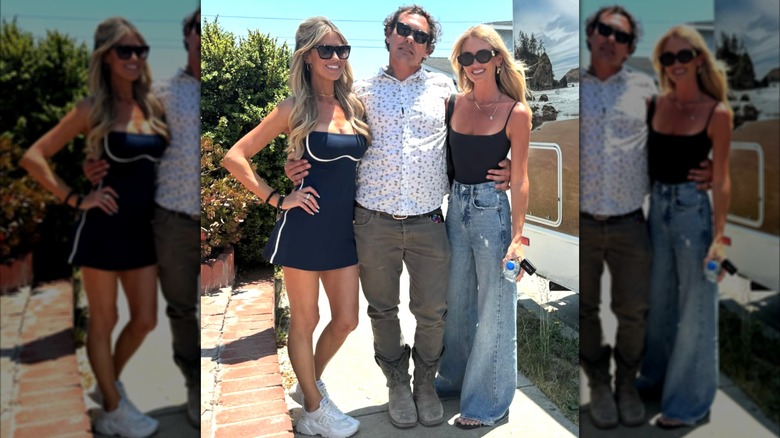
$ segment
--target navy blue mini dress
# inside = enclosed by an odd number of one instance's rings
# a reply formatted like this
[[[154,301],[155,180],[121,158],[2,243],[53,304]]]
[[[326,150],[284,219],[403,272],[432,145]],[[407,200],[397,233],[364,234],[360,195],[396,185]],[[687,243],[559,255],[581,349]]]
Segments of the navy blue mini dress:
[[[74,265],[112,271],[128,270],[155,264],[157,259],[155,252],[152,227],[156,173],[157,164],[167,145],[164,138],[158,135],[129,133],[113,131],[105,137],[102,157],[110,166],[107,174],[100,182],[98,187],[112,187],[117,193],[118,214],[108,215],[99,208],[92,208],[82,212],[74,230],[69,262]]]
[[[337,269],[357,264],[357,257],[353,226],[353,215],[356,186],[355,185],[357,164],[365,153],[368,146],[364,137],[359,135],[321,132],[311,132],[307,138],[303,157],[312,165],[298,189],[309,186],[314,188],[321,197],[317,200],[321,211],[312,215],[298,207],[283,211],[276,224],[262,255],[273,264],[311,271],[320,271]]]

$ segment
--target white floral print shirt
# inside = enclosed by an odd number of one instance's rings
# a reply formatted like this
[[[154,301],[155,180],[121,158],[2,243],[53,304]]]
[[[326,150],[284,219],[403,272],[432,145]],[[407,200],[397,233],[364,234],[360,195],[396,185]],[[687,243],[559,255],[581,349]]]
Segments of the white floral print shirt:
[[[426,213],[441,207],[443,197],[449,191],[446,170],[446,150],[445,99],[456,90],[453,81],[446,76],[421,69],[401,82],[382,69],[377,76],[356,82],[353,89],[366,106],[367,120],[371,129],[373,140],[358,167],[356,201],[365,208],[400,215],[413,215]]]
[[[166,149],[157,169],[157,184],[155,200],[157,204],[166,209],[195,216],[200,214],[200,81],[180,69],[176,75],[155,85],[154,92],[164,105],[167,123],[170,131],[170,143]]]
[[[581,71],[580,102],[580,210],[587,213],[601,215],[622,215],[640,208],[648,191],[649,185],[646,144],[648,132],[646,121],[646,101],[658,91],[652,78],[643,73],[631,70],[624,66],[619,72],[602,82],[584,69]]]

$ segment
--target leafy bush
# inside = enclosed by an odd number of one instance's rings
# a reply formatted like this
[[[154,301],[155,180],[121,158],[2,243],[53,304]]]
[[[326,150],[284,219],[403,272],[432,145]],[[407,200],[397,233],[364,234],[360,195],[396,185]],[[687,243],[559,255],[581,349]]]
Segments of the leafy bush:
[[[275,39],[252,30],[246,38],[240,38],[220,28],[216,20],[204,24],[201,53],[202,73],[201,96],[202,170],[201,180],[202,200],[202,256],[207,257],[209,252],[228,243],[236,243],[236,262],[239,268],[263,262],[260,255],[276,220],[276,212],[273,208],[258,205],[256,197],[245,189],[219,164],[225,152],[243,136],[256,126],[289,92],[287,83],[291,53],[286,44],[278,47]],[[268,183],[282,193],[290,192],[292,185],[284,174],[284,163],[286,159],[284,136],[279,136],[252,159],[252,165]]]
[[[17,164],[23,152],[22,148],[12,142],[10,134],[6,133],[0,137],[0,203],[2,210],[2,221],[0,221],[0,263],[9,261],[32,250],[33,245],[38,237],[36,230],[38,224],[42,222],[46,208],[46,203],[54,200],[53,195],[46,191],[42,191],[36,182],[26,174],[21,176]]]
[[[221,145],[214,145],[211,139],[207,137],[201,137],[201,229],[201,259],[207,259],[211,255],[215,248],[221,248],[231,244],[235,244],[241,237],[240,225],[245,220],[248,211],[247,204],[254,201],[254,195],[241,185],[234,177],[222,175],[218,170],[226,151]]]
[[[87,72],[89,53],[85,44],[77,44],[75,39],[55,31],[48,31],[44,38],[35,39],[32,33],[22,31],[14,21],[3,20],[0,36],[0,87],[3,91],[3,97],[0,101],[0,132],[3,136],[2,165],[2,202],[5,239],[0,257],[9,257],[13,254],[20,254],[32,247],[36,250],[34,258],[36,281],[44,281],[70,275],[70,267],[67,263],[66,248],[74,218],[74,212],[71,208],[58,205],[49,205],[45,210],[45,217],[41,223],[42,205],[55,199],[29,178],[18,166],[18,161],[25,149],[55,125],[73,106],[77,101],[87,95]],[[84,138],[77,138],[50,160],[58,175],[78,190],[85,190],[88,185],[80,170],[83,158]],[[35,245],[36,240],[46,244]]]

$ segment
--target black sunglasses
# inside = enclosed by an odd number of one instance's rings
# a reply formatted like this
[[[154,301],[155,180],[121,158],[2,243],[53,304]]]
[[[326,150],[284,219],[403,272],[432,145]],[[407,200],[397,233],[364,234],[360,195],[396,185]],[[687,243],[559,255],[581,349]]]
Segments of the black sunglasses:
[[[666,52],[662,53],[659,57],[659,62],[664,66],[672,66],[675,62],[675,60],[679,61],[682,64],[688,64],[691,60],[697,56],[696,50],[683,49],[675,54],[671,52]]]
[[[476,54],[472,54],[471,52],[464,52],[457,57],[457,62],[463,66],[468,66],[472,65],[475,59],[480,63],[484,64],[490,61],[496,54],[496,50],[490,50],[484,49],[476,52]]]
[[[127,45],[120,45],[113,47],[118,57],[123,60],[130,59],[134,52],[138,59],[143,60],[147,58],[150,48],[146,45],[139,46]]]
[[[350,56],[351,46],[349,45],[342,45],[338,46],[328,45],[317,45],[313,47],[316,48],[319,56],[322,59],[327,60],[331,59],[334,52],[336,53],[339,59],[346,59]]]
[[[399,36],[403,37],[407,37],[411,34],[413,35],[413,39],[416,43],[421,44],[426,44],[430,39],[430,35],[424,31],[418,30],[414,30],[408,25],[402,22],[398,21],[396,24],[396,31]]]
[[[632,41],[633,37],[631,34],[615,29],[608,25],[598,21],[597,25],[597,29],[599,34],[605,37],[608,37],[614,33],[616,42],[622,44],[626,44]]]

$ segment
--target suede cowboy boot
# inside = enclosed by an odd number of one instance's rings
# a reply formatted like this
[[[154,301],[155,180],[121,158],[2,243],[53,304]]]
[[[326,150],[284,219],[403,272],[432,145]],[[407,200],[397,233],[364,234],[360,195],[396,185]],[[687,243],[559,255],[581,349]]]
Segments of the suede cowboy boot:
[[[616,348],[613,352],[616,364],[615,395],[617,403],[620,421],[623,425],[631,427],[643,424],[645,420],[645,406],[635,386],[635,382],[638,369],[638,365],[630,363],[623,358]]]
[[[589,379],[590,393],[590,416],[593,423],[596,427],[604,429],[613,428],[618,425],[618,412],[611,386],[611,377],[609,371],[609,366],[611,358],[611,348],[604,345],[601,356],[595,361],[591,362],[581,357],[581,363]]]
[[[433,426],[442,423],[443,419],[443,407],[434,386],[434,381],[439,365],[439,359],[431,364],[425,363],[414,348],[411,354],[414,362],[414,389],[413,394],[416,405],[418,419],[421,424],[425,426]]]
[[[389,389],[389,414],[391,423],[398,428],[409,428],[415,426],[418,420],[417,412],[411,390],[410,382],[411,378],[408,372],[410,352],[410,347],[406,344],[402,357],[397,361],[393,363],[386,362],[375,355],[375,360],[382,370],[387,380],[387,385]]]

